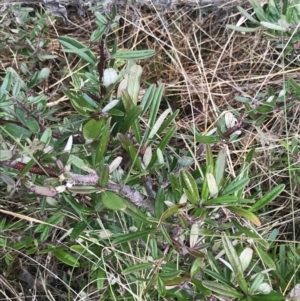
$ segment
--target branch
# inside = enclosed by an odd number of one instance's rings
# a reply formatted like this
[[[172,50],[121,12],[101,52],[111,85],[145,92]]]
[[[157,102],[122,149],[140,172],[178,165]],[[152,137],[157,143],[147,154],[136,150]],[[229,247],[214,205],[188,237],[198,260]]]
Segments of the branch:
[[[42,168],[36,165],[32,166],[29,170],[30,173],[41,175],[46,175],[54,177],[59,177],[60,180],[66,182],[66,185],[55,188],[56,187],[45,187],[36,185],[27,180],[23,184],[30,190],[39,195],[54,196],[66,190],[68,186],[67,184],[78,185],[98,185],[99,178],[97,174],[93,172],[87,175],[81,175],[70,172],[66,172],[60,175],[55,172],[53,168],[49,167],[44,167]],[[104,189],[112,191],[128,199],[132,203],[138,207],[147,211],[154,216],[154,205],[147,196],[144,195],[137,190],[127,185],[118,184],[110,181]],[[9,167],[16,169],[21,171],[27,164],[16,161],[7,160],[0,162],[1,165]]]
[[[154,215],[154,204],[144,195],[137,190],[127,185],[118,184],[111,181],[110,180],[104,189],[112,191],[118,194],[123,196],[138,207],[147,211]],[[67,177],[68,182],[74,184],[93,185],[97,185],[99,178],[96,173],[91,173],[87,175],[81,175],[69,172],[62,175]]]

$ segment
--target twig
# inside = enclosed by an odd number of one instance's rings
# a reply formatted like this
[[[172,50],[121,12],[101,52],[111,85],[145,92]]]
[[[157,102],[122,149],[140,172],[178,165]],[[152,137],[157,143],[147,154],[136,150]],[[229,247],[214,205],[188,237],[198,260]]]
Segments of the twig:
[[[110,181],[106,186],[104,190],[112,191],[126,198],[132,203],[138,207],[147,211],[154,216],[154,205],[147,196],[144,195],[134,188],[127,185],[118,184]],[[77,174],[70,172],[65,172],[60,175],[54,171],[53,167],[43,167],[43,169],[36,165],[35,165],[30,168],[28,172],[35,174],[42,175],[48,175],[54,177],[59,177],[61,181],[64,181],[72,184],[73,185],[79,184],[84,185],[98,185],[99,178],[96,173],[91,173],[87,175],[83,175]],[[31,190],[38,194],[45,195],[49,195],[49,192],[53,196],[57,195],[59,191],[52,187],[50,191],[47,187],[40,187],[35,185],[31,185]],[[0,165],[10,167],[16,169],[20,171],[27,165],[21,162],[10,160],[0,162]]]

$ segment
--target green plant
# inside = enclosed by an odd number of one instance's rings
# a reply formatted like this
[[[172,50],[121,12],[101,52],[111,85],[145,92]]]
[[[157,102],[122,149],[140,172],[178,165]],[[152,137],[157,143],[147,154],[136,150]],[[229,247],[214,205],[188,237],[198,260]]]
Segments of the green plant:
[[[58,296],[65,300],[74,300],[77,296],[84,297],[95,292],[100,292],[102,300],[177,300],[204,299],[215,293],[220,299],[230,298],[240,300],[283,300],[282,291],[287,287],[293,271],[283,259],[276,265],[276,254],[269,255],[273,247],[268,232],[259,232],[261,221],[258,215],[259,210],[268,208],[273,200],[283,192],[285,185],[281,184],[266,191],[251,186],[251,165],[255,152],[254,148],[242,157],[235,169],[235,176],[227,170],[226,149],[222,143],[233,141],[244,123],[259,126],[279,107],[292,87],[298,93],[298,85],[293,81],[289,81],[285,90],[277,95],[270,87],[268,93],[257,95],[257,103],[250,107],[251,97],[236,98],[245,104],[246,117],[240,116],[237,124],[234,116],[221,117],[216,125],[216,135],[206,135],[193,128],[191,134],[176,136],[178,110],[161,109],[163,86],[148,85],[144,95],[140,98],[142,68],[136,61],[152,57],[154,50],[119,50],[117,40],[107,38],[111,28],[117,25],[114,10],[105,16],[95,13],[97,27],[91,35],[90,42],[95,48],[69,36],[60,36],[59,41],[68,59],[76,57],[76,63],[71,71],[65,63],[62,73],[72,82],[65,82],[61,92],[73,108],[72,114],[62,118],[56,115],[58,109],[40,87],[50,76],[50,70],[41,64],[41,57],[53,58],[39,52],[31,61],[40,67],[34,73],[26,63],[20,73],[12,68],[7,69],[0,90],[0,126],[1,142],[0,159],[2,187],[1,198],[8,205],[12,199],[21,204],[17,211],[1,209],[1,244],[5,268],[9,270],[21,270],[22,279],[32,288],[35,281],[24,264],[30,256],[35,260],[40,256],[45,258],[44,268],[48,285],[55,287]],[[196,140],[206,157],[197,156]],[[280,253],[289,258],[294,250],[287,252],[281,246]],[[24,45],[22,51],[28,58],[32,55]],[[218,144],[219,150],[215,156],[212,144]],[[43,283],[37,282],[36,287],[43,288]],[[39,38],[30,36],[35,42]],[[62,272],[58,277],[56,270]]]

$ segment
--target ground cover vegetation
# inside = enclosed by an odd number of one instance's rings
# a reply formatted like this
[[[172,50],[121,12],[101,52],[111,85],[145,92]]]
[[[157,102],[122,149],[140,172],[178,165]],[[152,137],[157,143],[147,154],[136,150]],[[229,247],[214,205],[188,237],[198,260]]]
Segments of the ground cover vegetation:
[[[300,88],[299,75],[300,7],[297,1],[250,1],[242,6],[207,7],[203,9],[185,7],[162,12],[156,7],[138,7],[131,5],[106,5],[93,12],[93,6],[85,17],[70,13],[70,26],[40,7],[14,6],[1,11],[0,66],[0,233],[1,257],[0,294],[2,300],[299,300],[300,263],[299,232],[299,113]]]

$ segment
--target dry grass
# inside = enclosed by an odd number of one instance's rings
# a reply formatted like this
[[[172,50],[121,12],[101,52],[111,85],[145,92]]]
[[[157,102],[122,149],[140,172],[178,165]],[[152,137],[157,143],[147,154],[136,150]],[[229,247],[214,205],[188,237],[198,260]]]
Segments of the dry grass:
[[[230,9],[225,16],[223,10],[202,17],[199,11],[187,11],[183,9],[175,12],[166,12],[163,20],[159,14],[147,9],[132,10],[124,7],[121,12],[122,18],[120,22],[122,26],[111,33],[108,40],[118,37],[119,48],[155,49],[156,55],[151,59],[140,62],[143,67],[144,88],[149,83],[163,83],[165,87],[165,97],[174,109],[180,109],[180,115],[177,122],[180,132],[186,135],[191,127],[205,133],[214,127],[222,115],[229,110],[242,114],[245,112],[241,103],[235,101],[235,96],[248,96],[255,99],[257,95],[271,87],[278,93],[283,88],[285,80],[298,77],[299,65],[297,61],[288,61],[276,47],[277,42],[268,40],[264,33],[242,34],[225,28],[225,24],[235,24],[242,16],[234,9]],[[290,111],[278,110],[260,128],[260,132],[254,127],[250,126],[243,131],[241,139],[234,143],[224,143],[228,157],[230,176],[235,176],[235,167],[240,166],[241,159],[254,146],[257,150],[252,168],[253,177],[248,189],[253,192],[258,187],[266,191],[282,182],[287,185],[284,196],[273,204],[274,211],[263,216],[264,224],[261,230],[271,230],[276,224],[281,232],[281,239],[291,240],[295,235],[291,221],[299,222],[299,210],[293,209],[299,207],[299,189],[292,178],[287,166],[279,169],[270,169],[271,165],[287,155],[280,142],[282,140],[289,142],[293,138],[299,139],[299,111],[300,107],[297,103]],[[70,16],[72,23],[68,28],[61,24],[51,23],[49,30],[42,33],[41,39],[48,38],[50,42],[44,52],[58,54],[58,60],[43,62],[44,66],[50,67],[52,73],[49,81],[39,88],[51,97],[49,104],[59,109],[56,114],[60,116],[72,114],[71,106],[61,94],[61,85],[69,82],[73,79],[64,76],[64,69],[76,70],[79,61],[76,57],[62,52],[57,39],[61,35],[69,35],[88,45],[89,37],[94,27],[92,14],[83,19],[75,15]],[[24,57],[8,49],[0,51],[1,59],[0,74],[9,66],[19,69]],[[7,283],[6,289],[14,291],[5,280],[0,282]],[[92,45],[96,52],[98,45]],[[218,144],[214,149],[220,149]]]
[[[127,21],[119,33],[120,46],[155,48],[156,56],[145,63],[143,76],[145,81],[163,83],[165,87],[165,96],[174,108],[180,108],[180,117],[178,121],[179,130],[184,133],[192,127],[202,132],[208,132],[226,111],[233,110],[241,114],[245,112],[241,103],[235,101],[235,96],[247,96],[255,99],[258,94],[266,91],[271,87],[278,93],[283,89],[285,80],[298,78],[299,64],[296,57],[290,59],[283,56],[283,52],[275,46],[280,43],[280,38],[276,41],[269,39],[263,31],[251,34],[244,34],[227,29],[225,24],[235,24],[242,16],[234,9],[229,10],[225,19],[218,21],[222,16],[223,11],[217,11],[205,17],[199,16],[199,12],[193,11],[187,11],[183,10],[167,13],[163,21],[159,15],[141,11],[136,25],[130,21],[130,17],[124,17]],[[243,131],[242,137],[239,142],[225,146],[228,152],[228,159],[232,166],[231,175],[235,176],[234,167],[239,165],[240,160],[251,148],[256,147],[256,154],[253,167],[254,178],[249,190],[255,190],[256,185],[266,191],[283,182],[287,185],[286,195],[275,202],[272,219],[268,213],[265,226],[271,228],[276,225],[282,225],[290,235],[284,238],[292,239],[291,221],[297,219],[298,211],[290,209],[293,202],[295,208],[299,207],[299,187],[290,177],[288,167],[272,170],[271,166],[287,154],[280,141],[289,141],[293,138],[299,138],[299,104],[296,103],[290,111],[278,110],[260,127],[260,131],[250,126]]]

